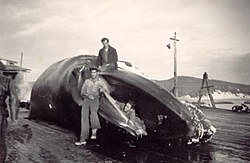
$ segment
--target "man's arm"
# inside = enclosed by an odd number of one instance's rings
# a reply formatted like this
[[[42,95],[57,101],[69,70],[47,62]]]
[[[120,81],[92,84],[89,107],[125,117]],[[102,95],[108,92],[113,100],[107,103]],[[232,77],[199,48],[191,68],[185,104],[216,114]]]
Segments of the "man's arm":
[[[110,67],[113,69],[117,69],[118,65],[117,64],[118,60],[118,56],[115,48],[112,48],[111,52],[110,50]]]
[[[115,63],[113,64],[117,65],[118,57],[117,52],[115,48],[112,48],[112,53],[111,51],[112,55],[111,60],[110,59],[111,63]]]
[[[108,83],[104,80],[105,79],[99,78],[100,90],[100,92],[105,92],[109,94],[110,94],[110,91],[108,87]]]
[[[132,109],[131,108],[129,115],[128,114],[128,119],[130,119],[134,124],[135,122],[135,111]]]
[[[7,90],[7,96],[9,97],[9,101],[8,105],[9,103],[9,107],[11,110],[11,103],[12,99],[11,101],[11,95],[10,84],[10,80],[8,81]]]
[[[9,83],[9,103],[10,113],[10,117],[14,124],[15,124],[18,118],[19,108],[19,101],[18,97],[19,89],[15,82],[12,79]]]
[[[81,89],[81,93],[82,99],[84,96],[88,96],[87,91],[88,84],[88,80],[87,78],[83,84],[82,88]]]
[[[101,66],[102,64],[101,50],[100,49],[98,54],[97,61],[97,67]]]

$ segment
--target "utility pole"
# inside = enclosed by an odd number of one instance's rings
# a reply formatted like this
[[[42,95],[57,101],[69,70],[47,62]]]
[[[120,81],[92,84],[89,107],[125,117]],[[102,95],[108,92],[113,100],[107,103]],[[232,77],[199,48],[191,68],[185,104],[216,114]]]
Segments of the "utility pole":
[[[24,73],[20,70],[18,74],[20,75],[20,83],[24,83]],[[23,52],[21,52],[20,68],[21,67],[22,69],[23,63]]]
[[[174,85],[173,92],[175,97],[178,97],[177,81],[177,54],[176,41],[180,41],[176,38],[176,31],[174,34],[174,38],[171,38],[169,39],[174,41]]]
[[[23,52],[21,52],[21,56],[20,67],[22,67],[23,57]]]

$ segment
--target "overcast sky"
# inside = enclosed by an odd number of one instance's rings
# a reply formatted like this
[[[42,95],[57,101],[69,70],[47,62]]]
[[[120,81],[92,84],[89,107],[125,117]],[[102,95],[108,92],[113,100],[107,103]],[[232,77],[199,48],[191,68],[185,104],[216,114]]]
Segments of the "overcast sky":
[[[84,54],[90,54],[97,55],[98,51],[102,46],[100,39],[103,37],[109,37],[111,45],[117,49],[119,59],[129,61],[138,67],[145,73],[152,78],[161,80],[173,77],[173,49],[167,49],[166,44],[171,43],[173,48],[173,44],[169,39],[177,31],[177,37],[180,41],[177,44],[178,70],[178,75],[192,76],[201,78],[204,72],[208,72],[210,78],[246,84],[250,84],[250,0],[73,0],[0,0],[0,57],[20,61],[20,54],[24,51],[24,61],[23,65],[28,68],[32,69],[31,73],[26,76],[29,81],[35,80],[45,69],[53,63],[64,58]]]

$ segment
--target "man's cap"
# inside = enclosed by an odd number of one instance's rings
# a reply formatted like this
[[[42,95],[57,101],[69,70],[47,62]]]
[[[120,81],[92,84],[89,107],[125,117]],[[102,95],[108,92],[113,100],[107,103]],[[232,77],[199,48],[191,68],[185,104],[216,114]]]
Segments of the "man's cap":
[[[96,67],[93,67],[89,68],[90,71],[95,70],[98,72],[99,72],[99,69]]]

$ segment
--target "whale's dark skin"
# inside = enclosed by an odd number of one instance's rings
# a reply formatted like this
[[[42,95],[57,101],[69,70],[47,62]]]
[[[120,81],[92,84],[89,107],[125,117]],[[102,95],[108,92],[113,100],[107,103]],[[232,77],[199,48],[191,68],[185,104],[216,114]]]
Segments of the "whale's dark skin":
[[[131,72],[118,68],[117,70],[102,72],[100,72],[100,76],[104,78],[109,83],[111,91],[111,96],[117,101],[124,102],[132,99],[135,103],[135,110],[138,115],[145,123],[149,139],[176,139],[185,141],[194,136],[195,132],[191,114],[180,101],[177,100],[174,96],[154,82],[150,80]],[[31,94],[30,109],[29,119],[40,119],[53,122],[63,127],[71,128],[77,136],[79,136],[80,130],[80,112],[82,99],[80,95],[81,87],[85,79],[90,77],[89,68],[96,65],[96,56],[83,56],[78,56],[66,59],[53,64],[42,74],[34,84]],[[100,108],[105,111],[105,107],[104,103],[100,103]],[[125,128],[131,134],[133,133]],[[119,124],[114,124],[119,127]],[[107,117],[104,116],[108,121]]]

